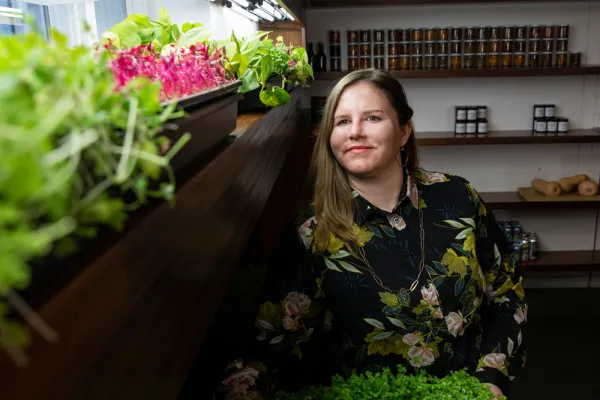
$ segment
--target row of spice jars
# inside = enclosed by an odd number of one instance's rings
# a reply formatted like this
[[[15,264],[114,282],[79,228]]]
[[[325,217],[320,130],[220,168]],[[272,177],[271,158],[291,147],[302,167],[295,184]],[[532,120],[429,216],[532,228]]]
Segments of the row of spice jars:
[[[466,137],[470,138],[475,137],[486,136],[488,132],[488,108],[484,105],[480,105],[476,106],[455,106],[455,125],[454,132],[456,137]]]
[[[535,39],[569,39],[570,25],[532,25],[530,26],[501,26],[479,27],[448,27],[388,29],[387,42],[430,41],[453,41],[472,40]],[[362,43],[385,43],[385,30],[381,29],[373,30],[347,30],[347,44]],[[329,44],[341,44],[341,34],[339,30],[330,30],[329,35]]]
[[[534,124],[533,133],[532,131],[533,136],[563,136],[567,135],[568,131],[568,125],[569,119],[562,117],[543,117],[535,119]]]

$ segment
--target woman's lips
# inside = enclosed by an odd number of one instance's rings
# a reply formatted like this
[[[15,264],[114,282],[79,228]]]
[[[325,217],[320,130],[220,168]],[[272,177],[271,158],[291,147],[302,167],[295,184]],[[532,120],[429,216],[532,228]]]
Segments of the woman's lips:
[[[371,149],[371,147],[365,146],[352,146],[346,151],[353,153],[361,153]]]

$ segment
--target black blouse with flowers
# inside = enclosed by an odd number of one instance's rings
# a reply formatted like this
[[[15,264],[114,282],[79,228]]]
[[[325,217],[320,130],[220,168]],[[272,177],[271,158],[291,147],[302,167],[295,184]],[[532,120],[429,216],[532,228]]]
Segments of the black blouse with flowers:
[[[355,225],[367,260],[387,290],[377,283],[360,256],[354,257],[345,250],[342,241],[332,235],[326,254],[318,254],[313,250],[315,217],[303,216],[295,227],[285,234],[269,268],[264,302],[260,306],[256,320],[257,336],[244,351],[244,356],[231,364],[224,381],[229,399],[258,398],[257,391],[264,395],[282,389],[292,391],[304,386],[327,383],[331,375],[357,373],[386,366],[405,365],[411,371],[425,369],[428,373],[440,376],[465,367],[482,381],[496,384],[506,394],[508,385],[525,363],[526,353],[521,330],[527,319],[527,306],[521,277],[510,247],[492,215],[468,181],[453,175],[420,171],[407,176],[400,201],[391,214],[379,209],[355,192]],[[421,251],[419,207],[422,211],[425,236],[425,268],[416,290],[409,292],[409,288],[418,276]]]

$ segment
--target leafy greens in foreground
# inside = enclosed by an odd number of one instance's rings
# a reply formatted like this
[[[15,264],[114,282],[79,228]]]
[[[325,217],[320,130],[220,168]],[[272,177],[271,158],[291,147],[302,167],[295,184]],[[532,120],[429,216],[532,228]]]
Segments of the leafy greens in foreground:
[[[69,48],[66,37],[54,31],[49,43],[38,33],[0,37],[0,163],[0,344],[20,365],[26,360],[20,349],[27,343],[26,330],[20,325],[7,319],[10,304],[21,312],[25,308],[16,306],[15,291],[27,287],[30,279],[29,261],[55,252],[62,254],[75,250],[77,238],[94,238],[100,225],[121,229],[129,211],[145,203],[150,196],[174,201],[174,177],[168,162],[190,136],[184,135],[164,156],[158,151],[165,138],[160,136],[160,129],[166,121],[179,115],[174,112],[175,104],[163,109],[159,100],[161,84],[144,79],[134,79],[117,91],[113,74],[108,67],[108,54],[104,52],[95,53],[84,47]],[[123,193],[133,193],[134,201],[126,204],[123,199]],[[162,179],[161,171],[166,171],[167,180]],[[26,320],[33,315],[23,315]]]

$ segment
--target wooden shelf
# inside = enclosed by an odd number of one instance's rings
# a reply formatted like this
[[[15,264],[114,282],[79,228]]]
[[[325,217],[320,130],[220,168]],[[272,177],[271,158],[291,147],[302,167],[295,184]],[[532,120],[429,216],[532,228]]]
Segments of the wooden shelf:
[[[540,252],[538,259],[535,263],[528,263],[520,265],[523,272],[550,272],[587,271],[600,270],[600,251],[595,251],[589,250],[587,251],[548,251]]]
[[[417,141],[419,146],[439,146],[462,145],[482,145],[505,144],[561,144],[570,143],[574,144],[589,143],[600,143],[600,132],[589,129],[585,130],[572,130],[565,136],[533,136],[530,130],[490,132],[487,137],[475,138],[462,138],[453,136],[453,132],[417,132]]]
[[[563,0],[311,0],[309,8],[333,8],[354,7],[367,6],[371,7],[376,6],[391,6],[414,5],[445,4],[457,4],[480,3],[523,3],[557,1],[565,1]],[[284,3],[292,2],[292,0],[284,0]],[[593,2],[600,0],[591,0]],[[578,0],[581,2],[585,0]]]
[[[480,194],[486,205],[492,209],[525,209],[529,210],[534,209],[561,209],[584,208],[590,208],[594,209],[600,207],[600,201],[558,201],[536,202],[528,202],[516,192],[481,192]]]
[[[396,78],[475,78],[498,77],[560,76],[589,75],[600,75],[600,66],[595,65],[593,66],[570,67],[558,68],[560,67],[549,68],[517,68],[495,69],[472,69],[450,70],[420,70],[398,71],[390,71]],[[334,72],[315,72],[315,80],[337,80],[349,73],[348,71]]]

